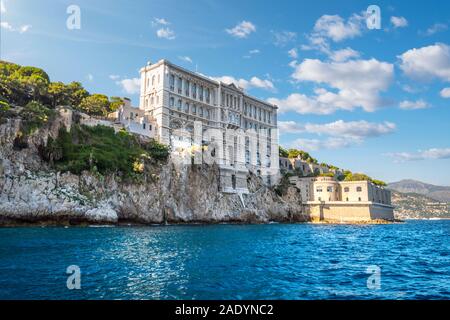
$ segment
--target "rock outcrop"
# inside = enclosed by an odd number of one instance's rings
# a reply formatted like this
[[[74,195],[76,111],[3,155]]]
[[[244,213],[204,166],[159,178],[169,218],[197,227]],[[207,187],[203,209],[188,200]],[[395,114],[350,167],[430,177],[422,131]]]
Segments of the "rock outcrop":
[[[106,224],[129,223],[157,224],[172,223],[218,223],[222,222],[255,223],[298,221],[310,220],[303,212],[300,195],[296,188],[290,186],[284,187],[281,197],[272,189],[263,185],[258,177],[250,174],[248,180],[251,193],[242,195],[236,194],[224,194],[219,191],[218,168],[214,165],[196,165],[190,166],[180,165],[170,159],[167,164],[156,165],[137,182],[124,182],[114,174],[104,176],[86,171],[79,175],[57,172],[39,156],[39,147],[46,144],[48,135],[55,139],[63,121],[58,119],[27,138],[25,147],[17,148],[15,144],[20,130],[20,119],[10,119],[0,126],[0,225],[33,223],[42,224]]]

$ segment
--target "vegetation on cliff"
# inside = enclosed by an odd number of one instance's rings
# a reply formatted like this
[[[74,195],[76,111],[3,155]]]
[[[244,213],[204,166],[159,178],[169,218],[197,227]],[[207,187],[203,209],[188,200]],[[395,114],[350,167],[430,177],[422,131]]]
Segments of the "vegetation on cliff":
[[[97,172],[102,174],[115,173],[119,174],[125,177],[133,177],[145,171],[147,165],[160,161],[166,161],[170,152],[167,147],[153,140],[147,141],[141,141],[135,136],[123,130],[115,133],[113,128],[102,126],[90,127],[82,125],[73,125],[69,133],[62,127],[56,140],[49,137],[47,145],[42,147],[40,151],[41,157],[61,171],[69,171],[75,174],[79,174],[85,170],[92,172]]]

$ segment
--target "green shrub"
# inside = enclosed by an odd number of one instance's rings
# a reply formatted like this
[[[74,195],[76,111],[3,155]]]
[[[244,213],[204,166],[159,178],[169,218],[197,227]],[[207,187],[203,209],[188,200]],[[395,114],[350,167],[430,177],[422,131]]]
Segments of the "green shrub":
[[[54,110],[48,108],[42,104],[36,101],[31,101],[20,111],[19,115],[22,119],[22,127],[21,129],[25,136],[29,135],[50,121],[51,121],[55,114]]]
[[[144,172],[147,165],[151,164],[152,161],[165,161],[170,153],[167,147],[154,141],[144,143],[139,141],[136,136],[130,134],[125,131],[115,133],[112,128],[103,126],[90,127],[82,125],[73,125],[69,134],[63,127],[60,131],[57,140],[50,140],[46,147],[42,149],[41,154],[43,158],[48,161],[54,161],[56,168],[62,171],[69,171],[75,174],[79,174],[85,170],[102,174],[114,173],[118,173],[126,177],[131,177]]]

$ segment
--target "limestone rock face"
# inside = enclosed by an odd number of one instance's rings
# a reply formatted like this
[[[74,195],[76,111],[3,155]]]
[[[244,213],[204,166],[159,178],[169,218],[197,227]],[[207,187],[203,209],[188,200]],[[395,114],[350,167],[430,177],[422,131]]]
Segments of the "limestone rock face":
[[[155,166],[149,174],[145,173],[139,182],[130,183],[122,182],[116,175],[101,176],[86,171],[79,175],[56,172],[38,156],[39,145],[45,144],[48,136],[56,137],[60,125],[57,121],[47,128],[42,129],[28,139],[28,147],[19,151],[14,149],[14,140],[19,131],[20,120],[9,120],[0,127],[0,224],[35,223],[76,224],[80,223],[97,224],[136,223],[151,224],[174,223],[214,223],[225,222],[258,223],[296,221],[306,221],[310,219],[303,213],[300,196],[296,188],[288,187],[286,192],[281,197],[271,188],[264,186],[259,178],[250,174],[248,179],[250,194],[226,194],[219,192],[219,168],[214,165],[198,165],[186,166],[170,160],[167,164]]]

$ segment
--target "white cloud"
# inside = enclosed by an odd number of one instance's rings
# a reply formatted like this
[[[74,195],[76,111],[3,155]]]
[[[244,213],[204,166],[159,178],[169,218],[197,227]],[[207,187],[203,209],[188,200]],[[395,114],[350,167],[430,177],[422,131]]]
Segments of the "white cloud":
[[[294,140],[290,145],[293,147],[302,149],[309,152],[312,151],[316,151],[322,149],[339,149],[349,147],[356,144],[357,145],[361,143],[360,141],[353,141],[348,139],[337,137],[332,137],[324,140],[314,139],[306,139],[302,138]]]
[[[4,21],[2,22],[0,22],[0,24],[1,28],[11,31],[15,30],[13,28],[8,22]]]
[[[13,27],[10,23],[6,21],[2,21],[0,24],[0,27],[4,29],[12,32],[16,32],[16,31],[22,34],[28,31],[32,26],[30,25],[23,25],[18,28]]]
[[[428,80],[436,78],[446,81],[450,81],[450,48],[448,45],[441,43],[436,43],[436,44],[424,47],[418,49],[414,48],[407,51],[401,55],[399,57],[401,61],[400,67],[405,74],[410,77],[421,80]]]
[[[402,17],[400,17],[392,16],[390,19],[391,22],[394,27],[394,28],[398,28],[407,27],[408,26],[408,22],[406,18]]]
[[[175,33],[174,31],[167,27],[168,28],[161,28],[156,31],[156,34],[158,38],[162,38],[170,40],[172,40],[176,38]]]
[[[237,79],[231,76],[224,76],[220,77],[210,77],[214,80],[223,82],[227,84],[231,84],[232,83],[239,87],[240,87],[246,90],[253,88],[257,88],[266,90],[271,91],[275,91],[275,88],[273,84],[270,80],[265,79],[261,79],[257,77],[253,76],[250,80],[242,79]]]
[[[330,57],[333,61],[338,62],[343,62],[350,59],[355,58],[359,58],[360,54],[356,51],[348,47],[347,48],[335,51],[331,53]]]
[[[394,158],[395,161],[399,162],[412,161],[424,160],[445,159],[450,159],[450,148],[432,148],[423,151],[421,150],[413,153],[405,152],[388,153],[387,155]]]
[[[449,87],[442,89],[440,92],[440,96],[443,98],[450,98],[450,87]]]
[[[298,35],[294,32],[290,31],[284,31],[278,32],[272,31],[272,32],[274,39],[274,44],[277,46],[283,46],[295,40],[297,36]]]
[[[299,124],[293,121],[279,121],[278,125],[281,133],[304,133],[315,134],[321,136],[330,136],[324,140],[318,139],[298,139],[294,141],[294,144],[307,150],[330,149],[337,149],[362,144],[366,138],[378,137],[384,135],[392,133],[396,130],[396,125],[390,122],[376,123],[368,122],[364,120],[347,122],[340,120],[334,122],[322,124],[314,124],[310,123],[304,124]]]
[[[245,20],[240,23],[231,29],[225,29],[226,32],[231,35],[238,38],[247,38],[252,32],[256,32],[256,26],[250,22]]]
[[[22,25],[19,29],[19,33],[24,33],[28,31],[32,26],[30,25]]]
[[[391,82],[393,75],[393,65],[385,62],[381,62],[375,59],[367,60],[354,60],[340,63],[334,62],[329,63],[314,59],[305,59],[301,64],[293,63],[290,65],[296,69],[292,75],[293,79],[299,82],[309,81],[320,85],[324,85],[332,88],[338,92],[333,92],[323,88],[315,89],[315,95],[310,97],[297,93],[289,95],[286,99],[269,98],[268,101],[279,106],[281,112],[294,111],[303,114],[307,113],[322,114],[330,114],[338,110],[346,110],[350,111],[358,107],[362,108],[366,111],[373,111],[383,105],[382,99],[379,97],[380,92],[386,90]]]
[[[187,62],[191,64],[193,63],[193,60],[188,56],[179,56],[178,58],[183,61]]]
[[[316,22],[314,28],[314,37],[325,37],[331,39],[335,42],[339,42],[346,39],[353,38],[357,36],[361,35],[361,29],[362,25],[361,22],[363,17],[358,15],[354,14],[346,21],[338,15],[324,15],[319,18]]]
[[[248,59],[255,55],[260,53],[260,50],[258,49],[255,49],[251,50],[247,53],[249,54],[244,55],[243,57],[247,59]]]
[[[155,26],[163,25],[165,26],[170,25],[170,21],[169,23],[166,19],[162,18],[157,18],[155,17],[152,21],[152,25]]]
[[[280,132],[285,133],[308,133],[320,135],[325,135],[358,139],[370,137],[375,137],[391,133],[396,130],[396,125],[390,122],[376,123],[370,122],[363,120],[346,122],[342,120],[338,120],[334,122],[322,124],[314,124],[312,123],[300,124],[293,121],[279,121],[278,123]]]
[[[134,78],[130,79],[124,79],[120,81],[117,82],[117,84],[121,86],[124,91],[128,94],[136,94],[140,92],[140,79],[138,78]]]
[[[288,51],[289,58],[290,57],[294,59],[297,59],[298,57],[298,52],[296,48],[292,48],[292,49]]]
[[[430,27],[424,32],[420,32],[420,33],[425,35],[428,36],[434,35],[436,33],[447,30],[448,29],[448,25],[446,24],[440,23],[436,23]]]
[[[110,75],[109,78],[114,81],[118,80],[120,77],[119,75]]]
[[[0,13],[6,13],[6,8],[3,1],[4,0],[0,0]]]
[[[400,101],[399,107],[402,109],[407,110],[411,110],[424,109],[429,107],[429,104],[425,101],[421,99],[420,100],[414,101],[405,100],[401,102]]]

